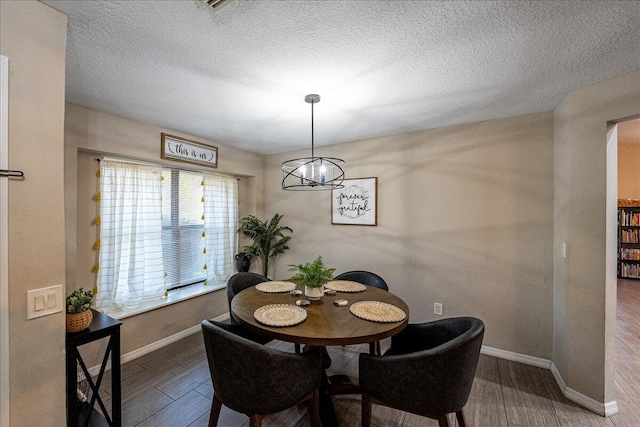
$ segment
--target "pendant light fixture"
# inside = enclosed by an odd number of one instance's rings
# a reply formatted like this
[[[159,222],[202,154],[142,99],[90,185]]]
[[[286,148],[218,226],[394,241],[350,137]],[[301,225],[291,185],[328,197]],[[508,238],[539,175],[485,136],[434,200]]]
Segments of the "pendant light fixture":
[[[314,148],[314,113],[313,106],[320,101],[320,96],[316,94],[310,94],[305,97],[305,101],[311,104],[311,157],[305,157],[289,160],[282,163],[283,178],[282,183],[282,189],[287,190],[327,190],[343,188],[344,170],[340,167],[345,163],[342,159],[330,157],[315,157]]]

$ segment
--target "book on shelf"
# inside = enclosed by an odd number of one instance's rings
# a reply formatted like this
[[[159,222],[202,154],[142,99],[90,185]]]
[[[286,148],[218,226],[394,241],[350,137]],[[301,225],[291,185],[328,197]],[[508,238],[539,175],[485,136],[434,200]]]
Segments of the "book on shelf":
[[[625,244],[629,244],[629,243],[633,244],[640,243],[640,229],[624,229],[620,231],[620,235],[621,243]]]
[[[618,199],[618,230],[619,234],[618,245],[618,277],[624,278],[640,280],[640,199]]]
[[[620,260],[624,260],[629,261],[629,260],[636,261],[640,261],[640,249],[621,248],[620,251]]]
[[[624,209],[620,209],[619,218],[619,226],[640,226],[640,211],[637,210],[633,211],[626,210]]]
[[[634,278],[636,279],[640,278],[640,264],[632,264],[620,263],[619,276],[623,278]]]

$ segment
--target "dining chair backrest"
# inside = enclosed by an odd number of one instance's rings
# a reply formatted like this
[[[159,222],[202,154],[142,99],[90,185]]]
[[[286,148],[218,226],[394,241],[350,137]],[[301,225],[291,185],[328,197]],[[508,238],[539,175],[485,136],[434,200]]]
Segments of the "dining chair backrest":
[[[315,351],[298,354],[279,351],[254,342],[234,333],[239,326],[204,320],[201,324],[210,373],[213,384],[215,400],[236,411],[250,416],[272,414],[294,406],[310,394],[320,389],[322,371],[320,351]]]
[[[346,280],[355,282],[374,287],[388,291],[388,287],[385,281],[378,275],[372,272],[361,270],[354,270],[352,271],[344,272],[335,277],[334,280]],[[381,344],[379,340],[370,344],[370,354],[380,354],[381,350]]]
[[[375,403],[385,404],[406,411],[438,419],[449,413],[455,412],[459,421],[462,417],[462,409],[468,400],[476,369],[484,333],[484,325],[481,320],[470,317],[461,317],[419,324],[410,324],[402,331],[392,338],[391,348],[382,356],[376,356],[361,354],[359,359],[360,383],[364,393],[374,399]],[[364,415],[368,409],[363,407],[363,425],[367,424]]]
[[[378,275],[372,272],[361,270],[355,270],[342,273],[335,277],[334,280],[347,280],[357,282],[365,285],[379,288],[388,291],[388,287],[385,281]]]
[[[250,272],[240,272],[235,274],[228,279],[226,288],[229,308],[230,318],[232,323],[237,323],[231,314],[231,301],[235,295],[245,289],[263,282],[269,281],[269,279],[261,275]]]

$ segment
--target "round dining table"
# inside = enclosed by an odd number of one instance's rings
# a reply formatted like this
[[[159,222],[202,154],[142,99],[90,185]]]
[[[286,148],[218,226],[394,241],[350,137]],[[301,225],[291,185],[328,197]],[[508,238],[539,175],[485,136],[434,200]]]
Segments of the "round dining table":
[[[334,295],[325,295],[317,301],[311,301],[310,305],[303,307],[307,313],[307,319],[295,326],[278,327],[268,326],[257,321],[253,313],[260,307],[273,304],[296,304],[296,300],[304,299],[304,295],[293,296],[288,293],[269,293],[258,291],[255,286],[246,289],[237,294],[231,302],[232,316],[242,325],[253,332],[270,338],[317,347],[369,343],[395,335],[407,326],[409,315],[409,308],[403,300],[389,292],[378,288],[367,286],[364,291],[346,293],[338,292]],[[403,320],[396,322],[379,322],[367,320],[357,317],[350,312],[350,305],[361,301],[378,301],[390,304],[404,311],[406,315]],[[347,304],[343,306],[335,306],[334,301],[342,299],[347,300]]]
[[[334,295],[325,295],[316,301],[311,301],[309,305],[303,307],[307,314],[306,319],[296,325],[280,327],[269,326],[257,321],[253,314],[260,308],[272,304],[287,304],[296,305],[296,301],[305,299],[304,295],[292,295],[288,292],[276,293],[261,292],[254,286],[239,292],[231,302],[231,315],[248,330],[266,337],[322,349],[325,359],[325,369],[331,364],[325,347],[355,344],[369,343],[372,350],[375,341],[395,335],[407,326],[409,317],[409,308],[403,300],[389,292],[378,288],[367,286],[362,292],[338,292]],[[320,410],[322,427],[331,427],[339,425],[330,395],[359,392],[359,387],[351,382],[349,378],[339,374],[328,379],[325,373],[320,395]],[[406,314],[403,320],[395,322],[382,322],[366,320],[351,313],[350,306],[360,301],[377,301],[390,304],[402,310]],[[347,300],[347,305],[334,305],[336,300]]]

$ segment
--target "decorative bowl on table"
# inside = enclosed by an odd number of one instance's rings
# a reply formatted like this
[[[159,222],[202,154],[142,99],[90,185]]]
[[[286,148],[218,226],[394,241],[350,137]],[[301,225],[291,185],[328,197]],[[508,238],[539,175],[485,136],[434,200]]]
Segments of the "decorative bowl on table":
[[[89,327],[93,319],[93,312],[90,310],[86,310],[82,312],[70,314],[66,314],[66,331],[72,333],[81,331]]]

